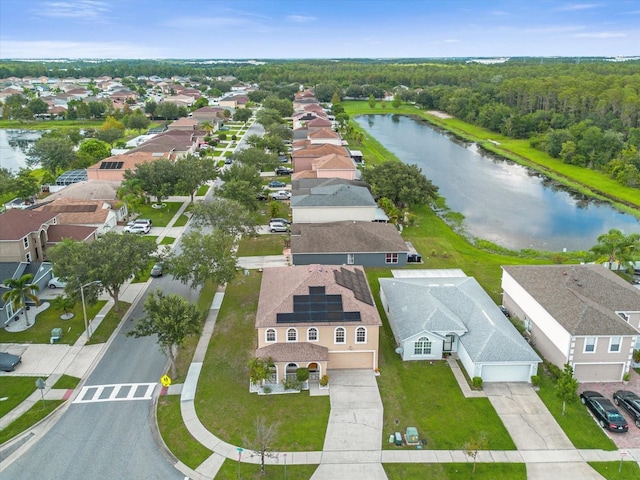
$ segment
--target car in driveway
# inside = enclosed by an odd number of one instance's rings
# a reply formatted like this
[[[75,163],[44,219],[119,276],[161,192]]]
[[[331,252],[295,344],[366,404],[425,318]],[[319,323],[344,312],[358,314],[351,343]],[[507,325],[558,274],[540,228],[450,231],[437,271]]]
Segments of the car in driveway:
[[[150,228],[152,224],[152,219],[140,218],[134,220],[127,223],[127,226],[140,225],[148,225]]]
[[[291,221],[287,219],[283,218],[272,218],[271,217],[270,222],[280,222],[290,226],[291,222]]]
[[[66,284],[66,282],[65,282],[58,277],[54,277],[48,282],[48,287],[52,289],[59,288],[65,288]]]
[[[276,192],[275,192],[270,195],[273,200],[287,200],[291,198],[291,193],[288,191],[284,190],[280,190]]]
[[[270,181],[268,185],[269,188],[282,188],[286,186],[286,184],[285,182],[277,181]]]
[[[628,423],[610,400],[598,392],[594,391],[585,391],[580,394],[580,401],[590,410],[601,427],[613,432],[620,433],[628,432]]]
[[[634,422],[636,427],[640,428],[640,397],[635,392],[624,390],[619,390],[613,393],[613,398],[615,405],[621,407],[630,415]]]
[[[0,352],[0,371],[10,372],[13,371],[18,364],[21,363],[21,356],[11,354],[7,352]]]
[[[150,229],[150,225],[142,224],[135,224],[131,225],[128,225],[124,227],[123,231],[126,233],[145,234],[149,233]]]
[[[276,221],[271,221],[269,225],[269,231],[272,233],[285,233],[289,231],[289,227],[288,224],[282,222]]]
[[[286,175],[290,175],[293,173],[293,169],[286,167],[277,167],[275,170],[275,174],[279,176]]]
[[[155,263],[150,272],[150,276],[153,277],[161,277],[163,274],[163,264],[159,263]]]

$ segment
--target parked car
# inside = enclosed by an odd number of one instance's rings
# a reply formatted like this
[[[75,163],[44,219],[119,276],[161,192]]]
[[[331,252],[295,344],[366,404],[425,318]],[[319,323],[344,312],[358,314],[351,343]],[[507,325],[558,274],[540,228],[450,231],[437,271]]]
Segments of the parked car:
[[[150,225],[144,224],[135,224],[131,225],[128,225],[124,227],[123,231],[127,233],[145,234],[149,233],[150,229]]]
[[[289,162],[289,161],[288,157],[284,155],[280,155],[279,157],[279,161],[280,159],[281,163],[285,163]]]
[[[134,220],[127,223],[127,226],[140,225],[148,225],[150,228],[152,224],[152,219],[140,218]]]
[[[640,428],[640,396],[633,392],[624,390],[617,390],[613,395],[614,403],[618,406],[622,407],[631,417],[635,423],[636,427]]]
[[[594,391],[585,391],[580,394],[581,402],[590,410],[602,428],[605,428],[612,432],[624,433],[628,431],[628,424],[624,418],[611,401],[598,392]]]
[[[282,188],[286,186],[286,184],[285,182],[277,181],[270,181],[268,185],[269,188]]]
[[[282,232],[288,232],[289,228],[288,224],[282,222],[276,221],[271,221],[269,225],[269,230],[271,233]]]
[[[290,226],[291,222],[291,221],[287,219],[283,218],[272,218],[271,217],[270,222],[280,222]]]
[[[233,161],[232,160],[230,157],[226,157],[224,161],[225,164],[228,165],[232,164]]]
[[[163,265],[160,263],[155,263],[150,272],[150,276],[153,277],[161,277],[163,274]]]
[[[288,167],[277,167],[275,170],[275,174],[280,176],[285,175],[290,175],[293,173],[293,169],[292,169]]]
[[[66,282],[65,282],[58,277],[54,277],[48,282],[48,287],[52,289],[59,288],[65,288],[66,284]]]
[[[499,308],[504,315],[508,318],[510,318],[510,314],[508,310],[504,305],[500,305]]]
[[[277,200],[286,200],[290,199],[291,195],[292,194],[288,191],[284,190],[280,190],[276,192],[275,192],[270,195],[272,199]]]
[[[269,198],[266,192],[265,191],[261,191],[256,194],[256,199],[260,201],[264,201],[268,199]]]
[[[21,363],[21,357],[16,355],[11,354],[7,352],[0,352],[0,370],[2,371],[9,372],[13,371],[18,364]]]

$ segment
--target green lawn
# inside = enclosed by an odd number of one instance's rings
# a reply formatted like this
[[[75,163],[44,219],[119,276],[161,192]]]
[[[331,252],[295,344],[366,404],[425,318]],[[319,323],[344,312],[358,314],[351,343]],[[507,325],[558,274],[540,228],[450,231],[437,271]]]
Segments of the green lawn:
[[[466,480],[470,479],[479,480],[515,480],[519,479],[526,480],[527,477],[525,464],[517,463],[477,463],[475,475],[472,472],[473,467],[472,463],[423,464],[412,463],[410,464],[384,464],[383,466],[389,480],[427,479],[432,480]]]
[[[98,327],[95,331],[93,331],[88,344],[94,344],[105,343],[110,337],[119,324],[122,319],[132,304],[127,302],[119,301],[120,316],[116,313],[114,308],[111,308]]]
[[[63,374],[58,380],[52,387],[54,389],[75,389],[79,383],[81,379],[79,378]]]
[[[609,480],[637,480],[640,476],[640,468],[637,462],[631,461],[627,457],[626,461],[623,461],[621,471],[619,471],[621,466],[620,462],[589,462],[589,465],[592,467],[605,478]]]
[[[198,196],[203,196],[206,194],[210,187],[208,184],[203,184],[205,185],[200,186],[195,195]]]
[[[238,257],[245,256],[255,256],[278,255],[282,255],[285,237],[281,235],[260,235],[256,237],[244,237],[239,244],[239,248],[237,253]]]
[[[165,236],[159,244],[160,245],[171,245],[175,242],[176,238],[175,237]],[[180,218],[185,217],[182,214]],[[179,225],[175,225],[173,226],[177,226]]]
[[[214,480],[235,480],[239,478],[244,480],[275,479],[307,480],[311,478],[318,466],[316,465],[287,465],[286,470],[286,478],[285,475],[285,467],[282,465],[266,465],[265,471],[265,475],[261,475],[260,470],[260,465],[245,463],[240,463],[240,468],[238,471],[238,462],[226,459]],[[240,471],[240,476],[237,475]]]
[[[29,343],[46,344],[50,343],[51,331],[54,328],[62,328],[63,332],[63,336],[59,343],[64,344],[73,345],[84,332],[84,320],[81,302],[77,302],[72,311],[74,314],[73,318],[66,320],[62,320],[59,316],[63,313],[51,306],[37,315],[34,325],[27,330],[20,332],[9,332],[4,329],[0,329],[0,343]],[[105,300],[99,300],[95,305],[86,305],[87,317],[89,322],[99,312],[106,302]],[[33,317],[30,315],[30,321],[33,322]]]
[[[224,300],[208,350],[199,380],[195,403],[198,416],[205,427],[220,438],[232,444],[250,447],[247,443],[253,441],[255,419],[261,416],[280,422],[277,436],[272,445],[273,450],[285,450],[302,451],[322,449],[330,408],[329,397],[310,397],[307,392],[296,394],[257,396],[249,393],[248,361],[254,353],[256,335],[254,325],[261,274],[252,271],[250,276],[238,275],[227,287]]]
[[[166,208],[157,209],[152,207],[151,204],[139,205],[136,206],[136,213],[138,213],[140,218],[147,218],[152,220],[152,225],[155,227],[165,227],[183,204],[180,202],[162,202],[166,204]]]
[[[0,402],[0,417],[2,417],[12,410],[33,393],[36,389],[35,381],[39,378],[37,377],[2,376],[0,379],[0,397],[7,397],[7,400]]]
[[[593,419],[584,405],[583,407],[577,395],[575,401],[571,403],[567,403],[566,408],[565,416],[562,416],[562,402],[556,395],[553,382],[547,375],[541,375],[541,383],[539,393],[540,397],[565,433],[576,448],[581,449],[591,449],[616,450],[617,448],[610,439]]]
[[[158,400],[157,413],[159,428],[160,432],[165,443],[171,452],[182,462],[190,468],[194,470],[213,453],[194,439],[186,427],[182,419],[180,409],[180,395],[174,396],[163,396]]]
[[[44,407],[41,401],[37,403],[21,416],[8,425],[5,429],[0,430],[0,445],[23,432],[40,421],[56,409],[60,405],[65,401],[62,400],[46,400]]]

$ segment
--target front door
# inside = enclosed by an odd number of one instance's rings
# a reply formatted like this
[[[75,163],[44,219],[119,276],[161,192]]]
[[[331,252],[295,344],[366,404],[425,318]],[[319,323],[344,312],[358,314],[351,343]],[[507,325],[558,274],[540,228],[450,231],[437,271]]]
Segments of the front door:
[[[443,352],[451,352],[453,347],[453,344],[455,340],[455,335],[453,334],[447,334],[443,343]]]

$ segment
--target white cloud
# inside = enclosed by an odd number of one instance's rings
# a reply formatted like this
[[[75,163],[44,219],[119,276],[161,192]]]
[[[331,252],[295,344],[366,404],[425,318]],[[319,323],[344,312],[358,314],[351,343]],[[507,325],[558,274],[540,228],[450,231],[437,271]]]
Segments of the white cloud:
[[[109,11],[108,4],[102,1],[90,0],[76,0],[78,1],[60,2],[45,2],[38,9],[34,9],[33,13],[40,16],[63,18],[77,18],[85,20],[95,20]]]
[[[590,32],[585,33],[581,33],[573,35],[574,37],[579,38],[597,38],[601,39],[612,38],[617,38],[626,37],[627,35],[621,32]]]
[[[290,15],[284,18],[289,21],[295,23],[308,23],[316,21],[317,19],[316,17],[301,15]]]
[[[599,3],[570,3],[556,8],[553,10],[560,11],[574,11],[585,10],[589,9],[598,8],[603,5]]]
[[[23,41],[0,39],[3,49],[2,58],[167,58],[174,57],[177,53],[169,50],[146,46],[138,43],[114,42],[90,42],[46,40],[38,41]]]

